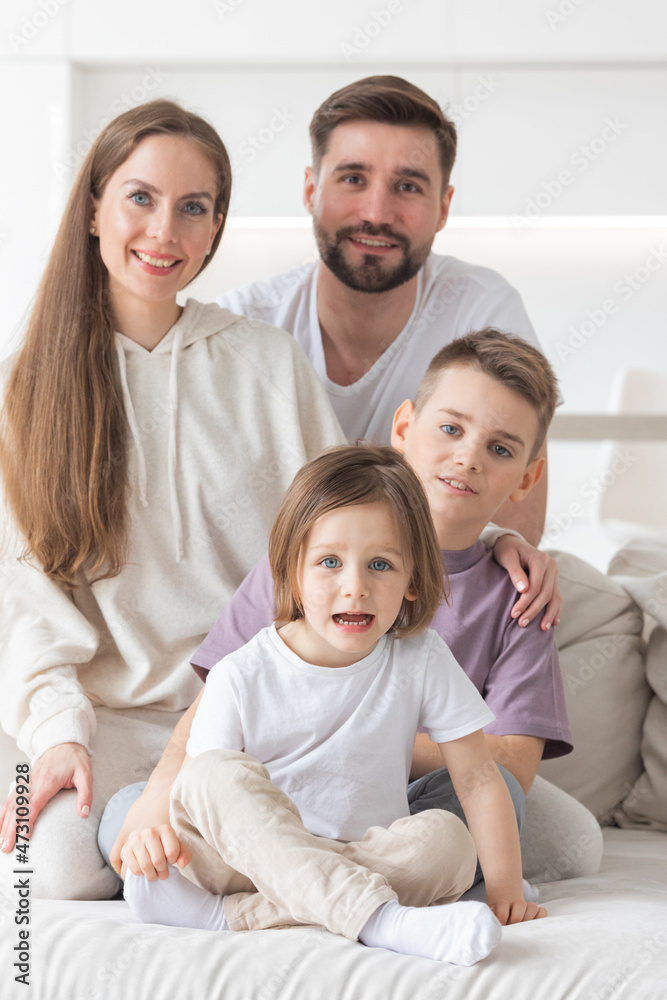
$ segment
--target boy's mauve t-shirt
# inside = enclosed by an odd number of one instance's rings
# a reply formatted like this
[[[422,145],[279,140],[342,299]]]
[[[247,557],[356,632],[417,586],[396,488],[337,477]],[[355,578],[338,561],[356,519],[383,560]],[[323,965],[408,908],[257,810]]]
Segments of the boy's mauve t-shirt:
[[[524,629],[511,617],[511,609],[517,599],[517,593],[506,571],[496,563],[491,552],[480,540],[466,550],[442,552],[451,586],[450,604],[441,604],[430,626],[442,637],[497,719],[485,728],[485,732],[496,735],[526,735],[546,739],[543,758],[557,757],[571,752],[572,744],[554,630],[542,631],[539,626],[539,616]],[[273,587],[268,559],[265,555],[248,575],[192,658],[192,663],[202,680],[213,665],[248,641],[261,629],[272,623],[274,610]]]

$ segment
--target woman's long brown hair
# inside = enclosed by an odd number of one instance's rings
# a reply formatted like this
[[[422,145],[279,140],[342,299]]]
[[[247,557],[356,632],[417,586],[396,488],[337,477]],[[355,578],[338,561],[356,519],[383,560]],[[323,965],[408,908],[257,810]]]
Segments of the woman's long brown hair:
[[[23,555],[35,557],[49,578],[70,589],[82,569],[99,580],[119,573],[125,563],[128,531],[128,467],[125,414],[117,366],[106,269],[100,256],[98,239],[89,234],[94,197],[99,199],[110,176],[148,135],[177,135],[193,140],[211,160],[218,181],[214,214],[223,213],[223,221],[200,271],[210,262],[221,238],[231,193],[231,166],[224,144],[210,124],[171,101],[155,100],[124,113],[106,127],[92,146],[75,182],[28,321],[24,342],[8,379],[0,440],[0,468],[6,500],[25,542]]]

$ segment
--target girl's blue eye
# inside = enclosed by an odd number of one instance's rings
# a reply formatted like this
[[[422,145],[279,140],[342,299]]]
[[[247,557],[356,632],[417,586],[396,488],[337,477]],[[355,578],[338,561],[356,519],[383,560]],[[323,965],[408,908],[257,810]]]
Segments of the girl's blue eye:
[[[341,565],[339,560],[335,557],[326,557],[321,561],[321,565],[325,568],[330,569],[334,569]]]
[[[386,570],[390,568],[390,564],[386,560],[380,559],[376,559],[371,562],[370,566],[371,570],[382,571]]]

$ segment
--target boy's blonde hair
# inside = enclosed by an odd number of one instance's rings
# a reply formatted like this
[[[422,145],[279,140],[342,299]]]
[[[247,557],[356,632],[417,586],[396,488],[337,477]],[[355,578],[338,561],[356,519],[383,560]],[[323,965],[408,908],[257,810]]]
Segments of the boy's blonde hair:
[[[302,550],[311,527],[323,515],[342,507],[379,502],[387,504],[394,516],[411,575],[409,587],[416,595],[416,600],[404,599],[398,615],[389,631],[401,637],[417,633],[429,625],[440,602],[447,597],[447,581],[426,495],[419,479],[401,455],[389,447],[362,444],[346,445],[326,451],[301,468],[287,491],[275,521],[269,541],[269,559],[274,582],[275,622],[278,628],[304,616],[303,603],[298,584],[298,572]]]
[[[544,355],[531,344],[521,338],[509,335],[491,327],[455,339],[439,351],[431,361],[418,389],[414,404],[417,415],[433,392],[442,373],[458,365],[477,369],[515,392],[528,402],[537,416],[538,426],[536,438],[530,453],[529,463],[536,457],[544,441],[558,401],[558,382],[552,367]]]

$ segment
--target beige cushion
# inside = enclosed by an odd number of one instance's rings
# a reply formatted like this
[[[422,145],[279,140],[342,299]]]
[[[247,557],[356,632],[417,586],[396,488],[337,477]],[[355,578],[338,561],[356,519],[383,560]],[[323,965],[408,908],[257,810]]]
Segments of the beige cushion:
[[[564,605],[557,636],[565,693],[575,750],[567,756],[542,762],[539,773],[587,806],[601,822],[610,822],[612,810],[628,793],[643,770],[640,748],[644,719],[651,692],[646,681],[642,639],[643,617],[638,607],[620,584],[572,554],[552,552],[558,563]]]
[[[667,632],[661,627],[652,632],[647,655],[647,677],[656,692],[649,705],[645,719],[641,749],[645,769],[633,786],[623,803],[614,812],[614,818],[619,825],[626,828],[640,827],[667,832]]]
[[[610,571],[632,596],[656,625],[651,635],[646,656],[646,675],[653,694],[645,719],[641,746],[644,769],[620,807],[614,811],[615,822],[624,827],[638,827],[667,831],[667,540],[662,536],[649,539],[636,539],[628,543],[612,560]]]

